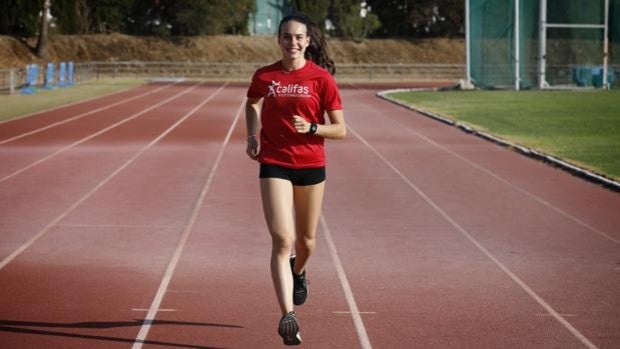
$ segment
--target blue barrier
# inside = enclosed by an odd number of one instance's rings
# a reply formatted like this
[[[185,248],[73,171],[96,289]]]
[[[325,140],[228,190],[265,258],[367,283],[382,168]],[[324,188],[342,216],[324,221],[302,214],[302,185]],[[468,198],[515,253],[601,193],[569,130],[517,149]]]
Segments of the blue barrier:
[[[58,85],[59,87],[63,87],[67,86],[66,77],[66,64],[65,62],[61,62],[59,65],[58,81]]]
[[[54,88],[54,77],[55,67],[53,63],[48,63],[44,80],[44,84],[42,88],[50,90]]]
[[[38,78],[38,65],[34,64],[26,65],[26,79],[25,83],[24,88],[20,89],[22,94],[33,94],[37,92],[36,86]]]
[[[75,84],[74,79],[74,64],[73,62],[69,62],[68,65],[68,75],[67,82],[69,86],[71,86]]]
[[[74,77],[74,62],[61,62],[58,66],[58,71],[57,80],[55,80],[55,73],[56,71],[54,63],[49,63],[46,65],[46,69],[44,77],[44,82],[41,88],[46,89],[52,89],[56,86],[61,87],[73,86],[75,84]],[[33,94],[38,91],[36,87],[38,82],[39,68],[37,64],[28,64],[26,68],[25,82],[23,88],[19,91],[23,94]]]
[[[572,77],[573,81],[577,86],[584,87],[594,87],[599,88],[603,87],[603,66],[581,65],[579,66],[572,66]],[[615,70],[612,66],[608,66],[607,75],[607,82],[610,88],[614,85],[616,78]]]
[[[63,87],[73,86],[75,84],[74,79],[74,62],[61,62],[59,65],[59,79],[58,86]]]

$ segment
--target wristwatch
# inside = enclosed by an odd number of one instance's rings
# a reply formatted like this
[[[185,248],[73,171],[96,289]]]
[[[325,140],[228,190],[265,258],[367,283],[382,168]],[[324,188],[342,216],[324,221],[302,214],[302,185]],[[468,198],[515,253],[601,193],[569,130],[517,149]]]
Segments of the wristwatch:
[[[319,126],[315,123],[311,123],[310,126],[310,128],[308,133],[311,134],[316,134],[318,127]]]

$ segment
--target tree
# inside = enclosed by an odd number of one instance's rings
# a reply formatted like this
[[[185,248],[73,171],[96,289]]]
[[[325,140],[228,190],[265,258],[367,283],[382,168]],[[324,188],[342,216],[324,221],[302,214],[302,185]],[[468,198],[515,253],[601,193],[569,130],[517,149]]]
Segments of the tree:
[[[168,3],[173,2],[169,0],[134,0],[128,20],[128,28],[130,33],[138,35],[151,35],[166,36],[170,35],[170,30],[172,26],[169,22],[170,15],[167,12]]]
[[[382,24],[381,28],[377,32],[378,35],[384,37],[408,37],[410,33],[409,19],[408,18],[411,11],[414,5],[414,0],[367,0],[372,9],[377,15]]]
[[[209,10],[207,20],[208,25],[207,34],[243,34],[247,33],[247,25],[250,13],[253,13],[255,9],[255,0],[239,0],[235,1],[221,0],[209,0]]]
[[[40,57],[45,59],[47,58],[47,54],[46,50],[48,38],[48,20],[49,12],[51,4],[51,0],[42,0],[43,4],[43,9],[41,15],[39,34],[35,51],[36,55]]]
[[[246,33],[249,15],[254,9],[255,4],[254,0],[239,0],[235,1],[223,0],[135,0],[130,17],[130,28],[133,33],[141,35],[156,35],[165,36],[176,35],[231,34]]]
[[[376,14],[372,13],[365,3],[361,3],[364,5],[351,5],[348,12],[345,13],[340,22],[343,37],[353,39],[357,41],[363,40],[363,39],[380,27],[381,24]]]
[[[320,29],[325,29],[325,22],[328,16],[329,8],[331,0],[296,0],[292,1],[295,12],[302,12],[318,25]]]
[[[51,7],[51,13],[55,20],[59,32],[65,34],[84,34],[89,32],[89,8],[87,0],[54,0],[54,1]]]
[[[369,5],[378,16],[383,26],[377,32],[378,36],[385,37],[403,37],[408,38],[417,37],[462,36],[464,33],[464,2],[461,0],[368,0]]]
[[[183,0],[170,2],[164,11],[165,22],[171,25],[170,29],[172,35],[202,35],[206,33],[209,26],[208,19],[211,9],[211,1],[191,0]]]
[[[413,28],[414,36],[429,37],[459,36],[464,34],[464,4],[462,0],[418,0],[413,8],[409,18]]]
[[[126,31],[127,25],[133,2],[133,0],[87,0],[87,5],[90,9],[89,13],[88,30],[93,33],[101,33],[122,32]]]
[[[42,9],[42,4],[40,0],[2,0],[0,3],[0,34],[10,35],[22,37],[32,37],[38,33],[40,24],[40,19],[39,15]]]
[[[378,29],[382,25],[376,14],[372,12],[372,8],[365,2],[361,2],[354,0],[332,0],[329,17],[335,28],[334,31],[337,36],[357,40],[361,40],[371,33]]]

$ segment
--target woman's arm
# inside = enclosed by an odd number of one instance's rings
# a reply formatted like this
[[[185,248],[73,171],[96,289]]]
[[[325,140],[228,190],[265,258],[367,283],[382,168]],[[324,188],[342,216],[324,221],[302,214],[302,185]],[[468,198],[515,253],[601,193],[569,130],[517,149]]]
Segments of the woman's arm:
[[[260,108],[260,98],[248,98],[246,102],[245,111],[246,126],[247,136],[247,141],[246,152],[249,157],[254,160],[258,160],[259,148],[257,137],[258,124],[259,120]]]
[[[344,139],[346,135],[346,126],[343,111],[341,110],[333,110],[327,112],[328,116],[330,120],[330,124],[321,125],[317,125],[317,130],[315,134],[322,137],[332,139]],[[308,133],[310,130],[311,123],[300,116],[294,114],[293,118],[293,122],[298,133]]]

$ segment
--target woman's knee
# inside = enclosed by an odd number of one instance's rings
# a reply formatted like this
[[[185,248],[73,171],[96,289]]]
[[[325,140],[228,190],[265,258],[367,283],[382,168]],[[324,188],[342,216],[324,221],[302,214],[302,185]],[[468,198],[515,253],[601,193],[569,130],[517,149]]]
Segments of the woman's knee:
[[[294,240],[291,235],[293,234],[283,234],[279,232],[271,231],[272,243],[272,245],[274,249],[285,250],[289,250],[293,247]]]
[[[316,244],[316,238],[314,237],[302,237],[304,238],[299,238],[295,243],[296,250],[298,251],[302,250],[308,254],[314,251]]]

